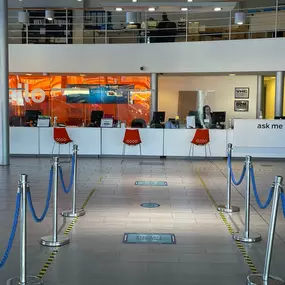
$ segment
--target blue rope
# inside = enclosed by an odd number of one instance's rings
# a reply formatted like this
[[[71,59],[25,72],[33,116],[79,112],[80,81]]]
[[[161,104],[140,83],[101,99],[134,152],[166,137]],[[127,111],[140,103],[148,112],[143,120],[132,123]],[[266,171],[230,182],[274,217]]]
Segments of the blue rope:
[[[237,182],[236,180],[232,169],[231,160],[230,156],[228,154],[228,167],[230,168],[232,180],[233,184],[237,186],[241,184],[245,176],[246,170],[246,168],[244,164],[240,179]]]
[[[272,186],[269,190],[269,194],[267,199],[265,203],[266,204],[262,204],[262,203],[258,195],[256,184],[255,178],[254,171],[253,167],[250,167],[250,175],[253,187],[254,193],[258,206],[262,209],[264,209],[268,207],[273,197],[273,193],[274,193]]]
[[[285,219],[285,196],[283,191],[283,189],[281,193],[280,193],[282,205],[283,211],[283,215]]]
[[[51,197],[52,188],[53,180],[53,166],[51,166],[50,171],[49,180],[48,191],[47,195],[46,204],[43,212],[41,216],[38,218],[35,211],[32,200],[31,192],[29,190],[27,193],[27,198],[30,210],[32,214],[32,216],[35,222],[39,223],[43,221],[47,214],[49,208]]]
[[[20,209],[21,194],[19,193],[17,193],[16,200],[16,207],[14,217],[13,224],[9,239],[8,244],[3,257],[1,261],[0,259],[0,269],[3,268],[8,258],[13,245],[14,240],[18,222]]]
[[[75,168],[75,157],[73,154],[72,159],[72,164],[70,178],[69,185],[67,188],[64,182],[63,174],[63,170],[62,169],[60,165],[59,167],[59,173],[61,184],[63,191],[67,194],[69,193],[71,189],[73,184],[73,180]]]

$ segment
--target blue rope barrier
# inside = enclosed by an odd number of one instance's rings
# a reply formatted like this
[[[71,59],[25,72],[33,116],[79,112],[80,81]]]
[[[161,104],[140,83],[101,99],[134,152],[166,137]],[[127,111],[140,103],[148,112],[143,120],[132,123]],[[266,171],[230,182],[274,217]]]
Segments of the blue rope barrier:
[[[33,204],[32,199],[31,192],[29,191],[27,191],[27,198],[30,210],[32,214],[32,216],[35,222],[39,223],[43,221],[47,214],[49,208],[51,197],[52,188],[53,180],[53,166],[51,166],[50,171],[49,180],[48,191],[47,195],[46,204],[43,212],[41,216],[39,217],[37,217]]]
[[[232,180],[232,183],[237,186],[241,184],[245,176],[246,170],[246,168],[244,164],[240,179],[237,182],[236,180],[232,169],[231,160],[230,156],[228,154],[228,167],[230,168]]]
[[[75,155],[73,155],[72,158],[72,164],[70,178],[69,185],[67,188],[64,182],[63,174],[63,170],[62,169],[60,165],[59,167],[59,173],[61,184],[63,191],[67,194],[69,193],[71,189],[73,184],[73,180],[75,168]]]
[[[282,205],[283,211],[283,215],[285,219],[285,196],[283,191],[283,189],[281,193],[280,193]]]
[[[14,217],[13,224],[9,239],[8,244],[3,257],[1,261],[0,259],[0,269],[4,267],[5,264],[8,259],[10,252],[12,248],[18,223],[20,209],[21,193],[17,193],[16,200],[16,205]]]
[[[255,178],[254,171],[253,167],[250,167],[250,175],[254,192],[255,197],[258,205],[261,209],[264,209],[268,207],[273,197],[273,193],[274,193],[272,186],[269,190],[269,194],[267,199],[265,203],[263,205],[258,195],[256,184]]]

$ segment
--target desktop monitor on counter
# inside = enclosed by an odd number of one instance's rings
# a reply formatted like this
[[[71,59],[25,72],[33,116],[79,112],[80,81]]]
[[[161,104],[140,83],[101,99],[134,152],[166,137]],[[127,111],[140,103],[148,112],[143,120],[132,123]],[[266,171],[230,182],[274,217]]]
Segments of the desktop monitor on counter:
[[[198,111],[189,111],[188,116],[186,118],[186,128],[202,128],[202,125],[200,120]]]
[[[25,119],[26,123],[31,122],[34,124],[37,122],[39,115],[41,115],[41,111],[37,110],[26,110],[25,115]]]
[[[163,111],[157,112],[159,111],[155,111],[154,113],[153,111],[153,122],[154,122],[158,124],[163,123],[165,120],[165,112]]]
[[[95,110],[97,111],[92,111],[91,114],[91,119],[90,117],[91,124],[88,126],[93,127],[100,127],[101,125],[101,121],[104,115],[104,112],[100,110]]]
[[[226,112],[213,112],[212,115],[212,120],[213,124],[219,123],[217,124],[224,123],[226,122]]]

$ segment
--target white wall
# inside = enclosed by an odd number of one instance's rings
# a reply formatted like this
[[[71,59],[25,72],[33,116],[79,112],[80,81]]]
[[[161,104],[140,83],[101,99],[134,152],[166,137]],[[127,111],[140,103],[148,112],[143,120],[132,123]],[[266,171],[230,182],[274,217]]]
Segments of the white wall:
[[[160,73],[207,73],[222,72],[226,73],[237,72],[255,72],[285,70],[285,59],[284,55],[285,45],[285,38],[272,39],[242,40],[208,42],[178,43],[146,44],[110,44],[106,45],[102,44],[68,45],[21,45],[13,44],[9,46],[10,56],[9,55],[10,68],[10,72],[25,72],[34,73],[38,72],[61,73],[132,73],[141,73],[140,68],[141,66],[145,67],[143,73],[149,73],[153,72]]]
[[[201,90],[205,91],[214,90],[214,92],[209,92],[204,104],[211,105],[212,111],[227,111],[227,118],[256,118],[256,108],[257,86],[257,76],[198,76],[194,77],[190,76],[159,76],[159,110],[166,111],[166,117],[176,117],[178,110],[178,95],[179,91],[190,91]],[[235,87],[250,87],[249,104],[249,112],[234,112],[234,93]]]

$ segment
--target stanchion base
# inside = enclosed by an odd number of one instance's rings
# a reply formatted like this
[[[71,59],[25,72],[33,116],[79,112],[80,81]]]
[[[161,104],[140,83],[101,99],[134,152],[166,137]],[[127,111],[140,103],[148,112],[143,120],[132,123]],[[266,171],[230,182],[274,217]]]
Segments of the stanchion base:
[[[86,214],[85,210],[84,210],[80,208],[81,209],[76,209],[75,213],[74,214],[72,210],[66,210],[62,212],[62,216],[65,217],[74,218],[78,217],[83,216]]]
[[[229,208],[228,209],[226,205],[218,205],[217,210],[221,212],[230,213],[239,212],[240,210],[240,208],[236,206],[232,206]]]
[[[57,240],[56,242],[53,241],[53,237],[52,236],[48,236],[41,238],[40,243],[41,245],[49,247],[59,247],[70,243],[70,239],[66,236],[60,235],[58,235]]]
[[[262,274],[252,274],[247,277],[247,284],[250,285],[283,285],[285,284],[283,280],[282,279],[278,277],[270,276],[269,277],[267,281],[264,281],[263,278]]]
[[[36,285],[43,284],[43,279],[39,278],[35,276],[27,276],[25,285]],[[19,277],[15,277],[10,279],[9,279],[6,284],[9,285],[18,285],[22,283],[20,283],[20,279]]]
[[[243,231],[236,233],[232,236],[234,240],[248,243],[252,243],[261,241],[261,235],[257,233],[253,232],[249,232],[249,237],[245,237],[245,232]]]

